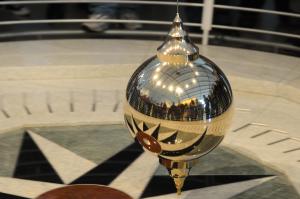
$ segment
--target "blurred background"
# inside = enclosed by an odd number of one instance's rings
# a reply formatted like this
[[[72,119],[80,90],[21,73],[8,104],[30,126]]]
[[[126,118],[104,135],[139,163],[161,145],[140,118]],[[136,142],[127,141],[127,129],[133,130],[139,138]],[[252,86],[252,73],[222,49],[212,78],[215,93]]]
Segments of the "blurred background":
[[[0,0],[0,42],[38,39],[99,38],[106,38],[162,40],[169,29],[169,25],[175,16],[176,8],[176,1],[134,1],[68,0]],[[181,0],[179,11],[191,36],[195,42],[205,44],[244,48],[296,56],[300,57],[300,0],[209,0],[203,1]]]

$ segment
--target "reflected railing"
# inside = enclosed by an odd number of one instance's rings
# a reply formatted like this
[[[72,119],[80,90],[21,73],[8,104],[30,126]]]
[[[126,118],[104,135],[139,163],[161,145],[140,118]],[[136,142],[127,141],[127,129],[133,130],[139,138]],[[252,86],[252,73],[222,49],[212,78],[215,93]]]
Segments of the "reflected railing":
[[[202,38],[202,45],[208,45],[211,37],[212,37],[212,30],[217,29],[224,30],[248,32],[253,33],[277,36],[287,38],[300,39],[300,35],[292,32],[278,31],[263,29],[217,24],[213,23],[214,13],[218,10],[226,10],[242,12],[250,12],[256,14],[266,14],[289,17],[290,18],[300,18],[300,14],[298,13],[285,12],[279,11],[262,9],[227,5],[215,4],[214,0],[204,0],[198,3],[190,2],[181,2],[179,3],[181,7],[191,7],[202,8],[202,12],[199,12],[202,18],[198,23],[186,21],[185,25],[189,27],[198,27],[203,32],[196,33],[192,32],[191,36]],[[152,20],[135,20],[113,19],[97,20],[93,19],[25,19],[21,20],[14,20],[0,21],[0,26],[12,26],[28,24],[69,24],[73,23],[96,22],[116,23],[120,24],[133,23],[164,26],[172,23],[170,21]],[[100,0],[25,0],[5,1],[0,1],[0,6],[9,5],[27,5],[50,4],[82,4],[97,3],[106,4],[110,3],[127,4],[136,4],[148,6],[171,6],[176,7],[176,1],[137,1],[115,0],[110,1]],[[151,30],[146,30],[119,31],[116,30],[112,31],[107,31],[105,34],[113,33],[139,35],[163,35],[163,31]],[[0,35],[9,35],[10,33],[1,32]]]

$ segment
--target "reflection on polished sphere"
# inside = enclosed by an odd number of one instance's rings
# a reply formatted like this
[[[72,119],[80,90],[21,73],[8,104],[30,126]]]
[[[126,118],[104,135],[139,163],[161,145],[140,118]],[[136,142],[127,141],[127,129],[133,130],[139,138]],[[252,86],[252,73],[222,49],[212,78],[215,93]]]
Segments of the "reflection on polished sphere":
[[[145,149],[158,155],[160,162],[168,168],[172,177],[181,175],[184,177],[187,175],[184,169],[189,169],[194,160],[206,154],[216,147],[222,140],[232,118],[232,111],[233,97],[230,85],[226,77],[217,65],[208,59],[200,55],[197,47],[192,43],[183,29],[181,20],[178,14],[175,19],[171,30],[166,41],[158,48],[157,55],[149,59],[140,66],[133,74],[128,84],[126,92],[125,117],[125,121],[133,137],[136,138]],[[180,167],[179,171],[173,170]]]
[[[142,132],[147,133],[158,141],[161,147],[161,151],[157,153],[162,157],[173,160],[179,160],[194,159],[205,154],[215,147],[220,143],[229,124],[231,119],[232,92],[229,84],[223,72],[212,62],[206,58],[200,56],[192,62],[181,65],[175,65],[171,63],[162,62],[156,57],[151,58],[138,68],[130,80],[126,92],[127,104],[125,111],[126,121],[132,126],[132,134],[135,136]]]

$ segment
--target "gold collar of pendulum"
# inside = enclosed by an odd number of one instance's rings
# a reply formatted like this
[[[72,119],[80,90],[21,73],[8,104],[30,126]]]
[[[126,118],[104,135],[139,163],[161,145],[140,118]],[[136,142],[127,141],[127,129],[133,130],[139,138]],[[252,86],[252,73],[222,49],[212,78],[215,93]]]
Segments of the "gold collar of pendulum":
[[[177,195],[181,195],[182,190],[186,177],[188,177],[190,170],[197,162],[197,158],[196,160],[184,161],[174,161],[162,158],[161,156],[159,159],[160,164],[166,167],[169,173],[170,177],[172,177],[173,180],[177,191]]]

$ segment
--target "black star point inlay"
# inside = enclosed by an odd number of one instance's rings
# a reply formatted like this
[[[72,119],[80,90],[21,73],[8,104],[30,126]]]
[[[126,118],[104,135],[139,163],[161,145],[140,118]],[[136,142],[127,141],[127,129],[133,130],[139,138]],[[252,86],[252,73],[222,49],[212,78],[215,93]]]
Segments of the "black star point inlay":
[[[143,151],[140,146],[140,145],[135,142],[124,149],[107,160],[88,172],[70,184],[98,184],[107,185],[109,184],[119,175],[136,159],[143,153]]]
[[[24,134],[22,143],[17,161],[13,177],[16,178],[46,182],[58,183],[63,184],[63,182],[55,170],[44,155],[37,145],[34,141],[29,134],[30,133],[25,132]]]
[[[0,199],[28,199],[28,198],[16,196],[3,193],[0,192]]]
[[[258,179],[266,177],[270,177],[273,175],[192,175],[187,177],[184,184],[183,191],[185,191],[202,188],[227,184],[251,180]],[[143,193],[142,198],[146,197],[150,197],[169,194],[177,192],[173,181],[171,177],[167,176],[153,176],[148,185],[145,189]]]

